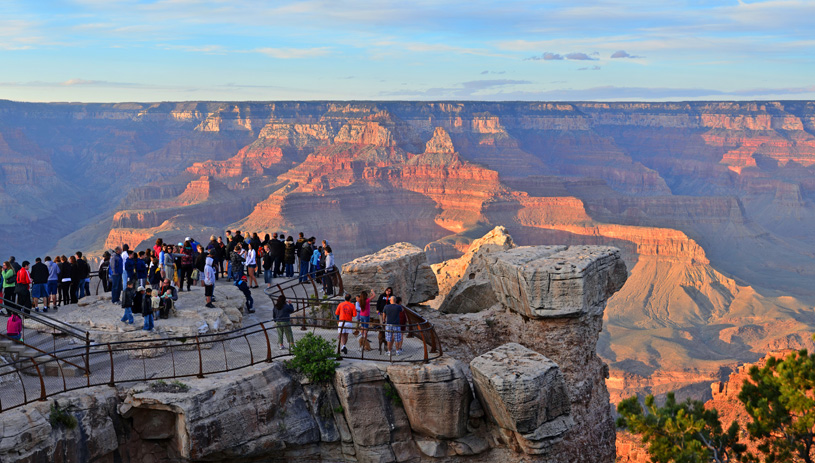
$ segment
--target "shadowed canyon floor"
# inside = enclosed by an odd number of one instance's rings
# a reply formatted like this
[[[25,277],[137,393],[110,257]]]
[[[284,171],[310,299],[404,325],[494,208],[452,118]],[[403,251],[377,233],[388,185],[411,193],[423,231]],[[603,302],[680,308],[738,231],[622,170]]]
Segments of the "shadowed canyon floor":
[[[190,234],[201,239],[229,228],[263,232],[303,232],[341,244],[335,251],[340,264],[401,240],[426,248],[432,263],[460,256],[472,241],[497,225],[504,225],[517,244],[609,244],[621,248],[631,274],[624,288],[609,301],[598,353],[611,365],[610,391],[614,400],[635,391],[661,392],[684,387],[687,394],[709,394],[708,382],[723,379],[738,362],[755,361],[767,350],[812,346],[815,254],[811,231],[815,225],[815,102],[623,103],[495,103],[369,102],[29,104],[0,101],[0,224],[11,230],[26,230],[27,240],[8,240],[0,245],[0,254],[32,257],[41,253],[101,249],[125,242],[141,249],[158,237],[174,241]]]

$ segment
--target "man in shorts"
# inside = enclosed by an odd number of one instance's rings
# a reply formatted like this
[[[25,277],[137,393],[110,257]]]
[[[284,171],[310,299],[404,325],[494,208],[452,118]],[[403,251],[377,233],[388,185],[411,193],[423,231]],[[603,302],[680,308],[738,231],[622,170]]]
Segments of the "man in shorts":
[[[387,352],[390,356],[393,352],[394,344],[401,345],[402,337],[400,318],[400,313],[402,312],[402,308],[396,301],[396,296],[391,296],[389,300],[390,304],[386,305],[383,310],[386,325],[385,328],[385,337],[387,344]],[[401,350],[397,349],[394,355],[401,355]]]
[[[353,331],[353,318],[356,313],[356,308],[354,304],[350,302],[351,298],[351,294],[345,293],[345,301],[339,304],[334,315],[338,315],[339,328],[338,326],[339,340],[342,353],[347,354],[348,351],[346,346],[349,334]]]
[[[49,275],[48,268],[42,261],[40,257],[35,258],[35,263],[31,268],[30,275],[32,282],[32,291],[33,307],[37,313],[39,310],[39,300],[44,299],[44,312],[48,312],[49,306],[49,301],[47,288],[47,284]]]

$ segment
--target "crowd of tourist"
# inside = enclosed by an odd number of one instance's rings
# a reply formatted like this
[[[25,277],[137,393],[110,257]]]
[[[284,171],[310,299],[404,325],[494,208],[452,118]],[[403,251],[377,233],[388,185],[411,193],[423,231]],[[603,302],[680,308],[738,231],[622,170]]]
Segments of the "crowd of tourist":
[[[156,318],[166,319],[174,314],[179,291],[191,291],[193,286],[204,286],[205,307],[214,307],[214,283],[222,277],[233,282],[246,298],[246,308],[249,313],[255,312],[251,289],[259,287],[258,277],[261,272],[267,288],[271,287],[273,279],[280,277],[294,278],[296,264],[300,283],[313,279],[322,285],[322,294],[332,296],[334,292],[334,277],[326,275],[336,269],[331,246],[324,240],[318,245],[315,237],[306,238],[301,231],[297,239],[282,233],[266,234],[262,240],[257,233],[245,236],[239,231],[226,230],[225,237],[211,236],[209,242],[203,244],[190,237],[174,245],[157,238],[154,246],[140,251],[131,250],[127,244],[104,253],[97,273],[103,291],[111,293],[111,301],[124,309],[122,323],[135,324],[134,313],[143,316],[143,330],[153,331]],[[90,293],[91,266],[81,251],[72,256],[36,258],[33,266],[28,260],[18,264],[13,256],[2,265],[2,299],[23,309],[26,313],[57,310],[60,304],[74,304]],[[362,291],[353,302],[351,294],[345,294],[335,313],[339,326],[338,331],[341,352],[346,353],[349,334],[356,331],[361,348],[371,345],[368,336],[371,326],[371,291]],[[376,300],[375,305],[378,321],[382,326],[388,354],[398,355],[402,353],[402,331],[407,322],[406,312],[399,297],[394,296],[391,288],[387,288]],[[284,338],[291,346],[294,342],[290,321],[295,308],[281,294],[274,304],[273,315],[277,330],[279,347],[285,350]],[[7,323],[7,336],[18,340],[23,328],[21,318],[13,314]]]

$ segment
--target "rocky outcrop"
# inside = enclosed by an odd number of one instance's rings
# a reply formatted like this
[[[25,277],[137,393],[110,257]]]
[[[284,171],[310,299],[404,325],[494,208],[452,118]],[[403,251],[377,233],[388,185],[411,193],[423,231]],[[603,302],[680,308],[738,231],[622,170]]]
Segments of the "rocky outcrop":
[[[489,275],[489,267],[494,263],[490,256],[494,253],[510,249],[515,246],[511,237],[504,227],[498,226],[479,239],[472,242],[466,253],[461,257],[430,266],[436,275],[442,300],[438,305],[440,311],[448,313],[467,313],[485,309],[497,302]]]
[[[556,364],[544,356],[515,343],[510,343],[481,355],[470,362],[475,388],[480,401],[484,406],[488,417],[496,423],[510,448],[520,448],[524,453],[546,455],[555,450],[555,446],[574,425],[570,412],[570,402],[564,380]]]
[[[412,304],[426,301],[435,297],[438,293],[438,285],[423,250],[409,243],[397,243],[374,254],[358,258],[342,266],[343,283],[346,291],[353,295],[373,290],[375,294],[387,287],[393,287],[394,295],[402,297],[404,304]]]
[[[618,249],[590,246],[539,246],[535,247],[521,247],[494,255],[495,262],[490,268],[490,278],[500,301],[508,308],[526,317],[540,318],[578,317],[585,314],[596,315],[602,312],[609,297],[621,288],[627,277],[627,271]]]
[[[470,416],[470,404],[472,400],[472,393],[464,364],[454,359],[446,357],[428,364],[412,365],[392,365],[388,367],[387,372],[389,378],[399,395],[412,428],[415,432],[431,438],[452,439],[464,437],[468,433],[467,426]]]

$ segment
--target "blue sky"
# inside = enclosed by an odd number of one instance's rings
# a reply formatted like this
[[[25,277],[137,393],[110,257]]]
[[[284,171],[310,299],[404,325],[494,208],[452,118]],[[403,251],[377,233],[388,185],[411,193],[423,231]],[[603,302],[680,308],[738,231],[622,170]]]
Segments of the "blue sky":
[[[624,0],[592,1],[515,1],[337,0],[331,1],[145,0],[0,0],[0,98],[22,101],[81,101],[85,102],[219,100],[641,100],[815,99],[815,0],[722,1]]]

